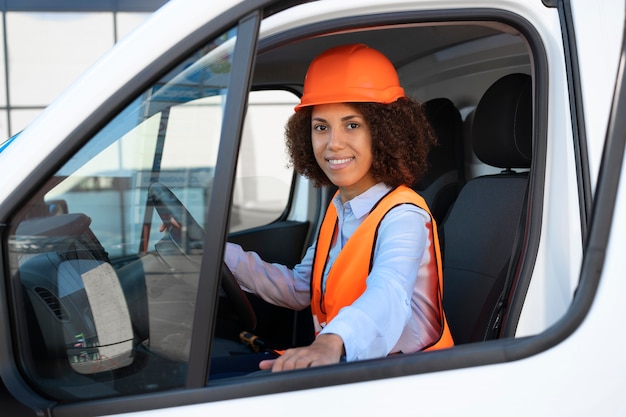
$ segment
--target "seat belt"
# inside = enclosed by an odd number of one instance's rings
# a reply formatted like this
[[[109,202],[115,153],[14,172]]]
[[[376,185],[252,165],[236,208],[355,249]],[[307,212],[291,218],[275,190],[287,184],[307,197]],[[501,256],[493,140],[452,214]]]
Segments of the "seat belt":
[[[504,316],[507,308],[514,280],[521,255],[523,246],[521,240],[524,235],[527,223],[527,205],[530,179],[528,178],[526,184],[517,228],[513,244],[511,256],[508,265],[504,283],[496,304],[493,309],[483,338],[484,341],[499,338]]]

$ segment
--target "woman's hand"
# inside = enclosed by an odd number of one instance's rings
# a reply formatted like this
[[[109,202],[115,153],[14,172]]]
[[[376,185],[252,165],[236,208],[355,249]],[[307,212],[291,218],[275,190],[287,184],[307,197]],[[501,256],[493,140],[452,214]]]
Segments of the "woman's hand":
[[[310,346],[303,347],[286,350],[283,355],[276,359],[262,361],[258,364],[261,370],[270,370],[274,372],[304,368],[339,363],[341,357],[345,352],[342,338],[335,334],[320,334]]]
[[[181,228],[180,224],[178,223],[174,217],[170,217],[170,224],[177,228]],[[162,223],[160,227],[160,232],[163,232],[167,230],[168,228],[168,226],[164,223]]]

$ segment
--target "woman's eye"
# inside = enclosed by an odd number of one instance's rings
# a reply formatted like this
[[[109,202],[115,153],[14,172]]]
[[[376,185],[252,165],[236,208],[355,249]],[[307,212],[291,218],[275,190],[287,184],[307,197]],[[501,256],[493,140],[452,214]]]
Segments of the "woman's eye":
[[[322,125],[314,125],[313,128],[313,130],[322,131],[326,130],[326,126]]]
[[[350,123],[347,126],[348,129],[355,129],[359,127],[359,124],[354,122]]]

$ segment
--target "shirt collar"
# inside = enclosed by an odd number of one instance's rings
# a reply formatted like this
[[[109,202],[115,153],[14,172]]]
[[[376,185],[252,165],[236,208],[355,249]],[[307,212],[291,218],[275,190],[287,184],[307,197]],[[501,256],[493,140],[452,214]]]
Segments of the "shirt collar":
[[[372,209],[377,202],[391,190],[392,188],[383,183],[379,183],[345,203],[345,206],[349,207],[357,219],[367,215]],[[332,201],[338,212],[343,210],[341,200],[339,192]]]

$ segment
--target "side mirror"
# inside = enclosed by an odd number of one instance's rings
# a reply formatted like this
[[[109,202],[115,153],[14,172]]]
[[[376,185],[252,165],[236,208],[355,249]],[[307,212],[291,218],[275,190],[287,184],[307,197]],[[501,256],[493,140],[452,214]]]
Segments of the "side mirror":
[[[45,203],[49,217],[50,216],[56,216],[70,213],[69,212],[66,200],[52,200]]]

